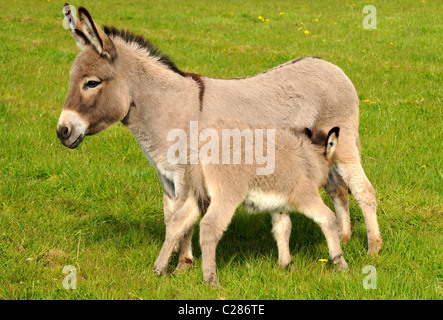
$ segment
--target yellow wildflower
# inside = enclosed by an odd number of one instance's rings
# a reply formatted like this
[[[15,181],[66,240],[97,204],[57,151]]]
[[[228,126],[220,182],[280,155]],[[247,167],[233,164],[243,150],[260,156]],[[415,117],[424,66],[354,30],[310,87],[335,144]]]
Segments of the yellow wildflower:
[[[304,31],[305,34],[309,34],[309,31],[307,30]]]
[[[427,167],[425,163],[424,165],[420,166],[424,169],[427,169],[425,168]]]
[[[279,15],[284,15],[286,13],[284,12],[279,12]]]
[[[316,22],[320,21],[316,18],[315,21]]]
[[[319,259],[318,261],[323,263],[328,262],[328,259]]]
[[[365,103],[369,103],[371,101],[369,99],[365,99],[364,101]]]
[[[298,30],[302,30],[303,28],[304,27],[299,27]]]
[[[395,44],[391,41],[390,44],[391,45]]]
[[[58,179],[59,177],[59,175],[55,175],[57,174],[53,175],[46,179],[48,181],[54,181]]]
[[[300,25],[304,25],[304,23],[302,22],[300,22]]]

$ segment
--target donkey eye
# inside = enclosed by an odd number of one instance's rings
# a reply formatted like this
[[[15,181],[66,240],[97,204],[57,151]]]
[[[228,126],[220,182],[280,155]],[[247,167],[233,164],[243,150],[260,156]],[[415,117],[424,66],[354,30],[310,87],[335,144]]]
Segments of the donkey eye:
[[[87,82],[84,86],[84,88],[94,88],[101,84],[101,82],[99,81],[95,81],[91,80]]]

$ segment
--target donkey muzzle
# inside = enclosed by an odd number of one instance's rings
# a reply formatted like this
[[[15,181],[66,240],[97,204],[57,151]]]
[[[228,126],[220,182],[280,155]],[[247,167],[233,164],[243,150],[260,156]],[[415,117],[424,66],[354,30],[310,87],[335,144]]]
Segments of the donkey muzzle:
[[[73,139],[69,139],[71,138],[72,129],[71,129],[67,126],[62,126],[57,128],[57,135],[62,144],[72,149],[76,148],[82,141],[85,135],[81,134],[76,137],[78,138],[73,137]],[[73,142],[71,140],[75,139]]]
[[[64,110],[61,115],[57,127],[57,136],[63,145],[72,149],[76,148],[82,141],[86,133],[87,127],[88,127],[85,121],[75,112],[67,110]]]

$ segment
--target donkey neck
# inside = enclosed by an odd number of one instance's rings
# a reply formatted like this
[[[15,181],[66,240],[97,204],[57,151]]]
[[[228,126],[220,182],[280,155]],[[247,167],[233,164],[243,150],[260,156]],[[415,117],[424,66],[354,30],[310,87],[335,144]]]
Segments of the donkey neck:
[[[191,120],[198,120],[200,102],[199,98],[200,92],[199,83],[192,78],[176,72],[142,50],[138,49],[122,57],[122,74],[126,75],[132,103],[128,113],[122,122],[136,137],[145,155],[151,163],[160,171],[168,166],[168,170],[172,170],[167,163],[167,153],[169,145],[167,138],[168,132],[174,129],[181,129],[187,131]]]

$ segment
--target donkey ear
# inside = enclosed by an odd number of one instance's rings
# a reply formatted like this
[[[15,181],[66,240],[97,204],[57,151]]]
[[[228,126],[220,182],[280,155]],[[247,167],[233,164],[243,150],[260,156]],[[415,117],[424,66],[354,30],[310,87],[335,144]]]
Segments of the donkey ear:
[[[89,43],[88,39],[87,38],[82,29],[81,23],[80,22],[76,17],[72,7],[67,3],[66,2],[63,8],[63,12],[65,16],[64,22],[64,26],[69,28],[76,42],[78,47],[82,49],[83,49],[85,45]]]
[[[329,132],[326,140],[325,149],[325,154],[327,158],[330,158],[333,154],[335,150],[336,146],[338,142],[338,138],[340,129],[339,127],[333,127]]]
[[[97,52],[101,55],[109,59],[114,59],[117,55],[115,47],[112,41],[100,27],[96,25],[91,16],[89,12],[83,7],[79,7],[78,11],[79,19],[81,26],[81,30],[84,35],[88,41]]]

